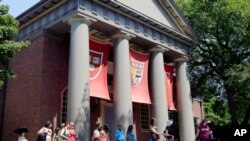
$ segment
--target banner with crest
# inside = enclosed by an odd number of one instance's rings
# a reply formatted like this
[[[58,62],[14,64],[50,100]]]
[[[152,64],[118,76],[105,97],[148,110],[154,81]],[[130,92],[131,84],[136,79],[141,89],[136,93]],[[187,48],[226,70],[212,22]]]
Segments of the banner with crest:
[[[166,64],[164,64],[165,74],[166,91],[166,92],[168,104],[168,109],[171,110],[176,110],[175,105],[174,107],[173,96],[173,76],[174,66]]]
[[[110,100],[107,81],[107,66],[108,58],[111,46],[110,44],[103,44],[96,41],[90,40],[89,42],[90,46],[89,59],[90,87],[90,96],[106,99]]]
[[[132,101],[134,102],[150,104],[151,102],[149,94],[148,83],[148,68],[149,56],[148,54],[144,54],[131,49],[130,50],[131,68],[131,89]]]

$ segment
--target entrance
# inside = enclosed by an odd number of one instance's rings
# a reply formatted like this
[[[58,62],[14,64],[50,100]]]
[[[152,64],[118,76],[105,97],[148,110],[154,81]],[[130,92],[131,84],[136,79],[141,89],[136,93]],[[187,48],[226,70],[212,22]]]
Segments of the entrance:
[[[105,101],[101,101],[100,107],[101,105],[101,111],[102,125],[106,124],[109,128],[109,134],[110,140],[114,140],[114,136],[116,128],[115,128],[116,126],[114,122],[114,112],[113,103],[110,103]]]

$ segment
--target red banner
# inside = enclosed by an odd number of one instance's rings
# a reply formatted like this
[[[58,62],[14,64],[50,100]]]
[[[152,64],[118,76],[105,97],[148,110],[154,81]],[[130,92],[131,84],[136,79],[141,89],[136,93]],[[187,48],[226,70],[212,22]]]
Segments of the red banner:
[[[134,102],[150,104],[151,102],[149,94],[148,85],[148,69],[149,55],[134,51],[135,50],[130,49],[131,68],[131,87],[132,101]]]
[[[176,110],[176,109],[173,102],[173,76],[174,66],[169,65],[165,64],[164,65],[165,71],[165,75],[166,91],[167,95],[168,107],[169,110]]]
[[[110,44],[102,44],[98,42],[90,40],[89,44],[90,44],[89,60],[90,60],[89,64],[90,78],[90,96],[106,99],[110,100],[107,81],[107,64],[110,48],[111,47]]]

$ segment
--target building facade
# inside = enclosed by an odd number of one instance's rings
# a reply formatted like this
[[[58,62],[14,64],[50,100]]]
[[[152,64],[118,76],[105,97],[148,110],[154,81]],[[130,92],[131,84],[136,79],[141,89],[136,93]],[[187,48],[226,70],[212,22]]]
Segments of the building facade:
[[[175,84],[177,100],[177,106],[180,134],[180,141],[193,141],[195,137],[192,103],[188,78],[187,67],[188,56],[191,45],[197,41],[197,37],[172,0],[45,0],[41,1],[16,18],[20,23],[20,32],[16,40],[31,40],[29,48],[22,50],[9,64],[9,68],[17,72],[17,78],[8,81],[5,91],[5,100],[2,131],[2,141],[9,141],[16,140],[13,130],[18,127],[23,126],[29,127],[28,140],[36,140],[36,133],[44,124],[48,120],[52,120],[55,127],[66,120],[74,121],[80,141],[89,141],[96,121],[109,125],[111,140],[117,124],[123,124],[125,132],[129,124],[134,124],[136,129],[137,141],[147,140],[149,135],[148,124],[151,117],[156,117],[158,130],[162,133],[169,118],[168,111],[171,100],[167,98],[164,64],[170,64],[174,69],[173,75],[176,79]],[[131,49],[142,54],[148,54],[148,83],[147,88],[150,93],[138,96],[139,102],[132,95],[131,61]],[[108,96],[104,96],[104,91],[96,95],[91,95],[92,91],[99,89],[96,83],[91,84],[90,61],[99,62],[90,55],[92,44],[100,44],[102,49],[106,45],[110,46],[110,52],[106,59],[106,74],[102,85],[108,89]],[[92,66],[94,70],[96,66]]]

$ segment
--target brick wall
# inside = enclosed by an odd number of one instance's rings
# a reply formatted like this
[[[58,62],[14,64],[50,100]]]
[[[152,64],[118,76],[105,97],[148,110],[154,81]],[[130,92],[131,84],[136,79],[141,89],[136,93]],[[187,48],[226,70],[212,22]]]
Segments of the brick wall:
[[[199,100],[195,100],[195,98],[192,103],[193,115],[197,120],[197,123],[194,124],[196,124],[200,123],[200,121],[203,117],[204,119],[204,113],[203,109],[204,111],[202,104]]]
[[[56,117],[60,117],[61,111],[60,107],[61,101],[61,96],[63,88],[67,86],[68,60],[68,49],[69,43],[61,38],[59,38],[44,31],[35,38],[31,39],[31,44],[29,48],[25,49],[18,53],[15,59],[11,61],[9,67],[17,73],[17,77],[14,79],[8,81],[7,86],[7,91],[6,100],[4,121],[3,130],[3,141],[17,141],[17,135],[13,133],[13,130],[18,127],[23,126],[28,127],[29,132],[26,136],[30,141],[36,140],[37,136],[36,134],[38,130],[42,127],[47,120],[56,120],[59,124],[60,118],[58,122]]]

